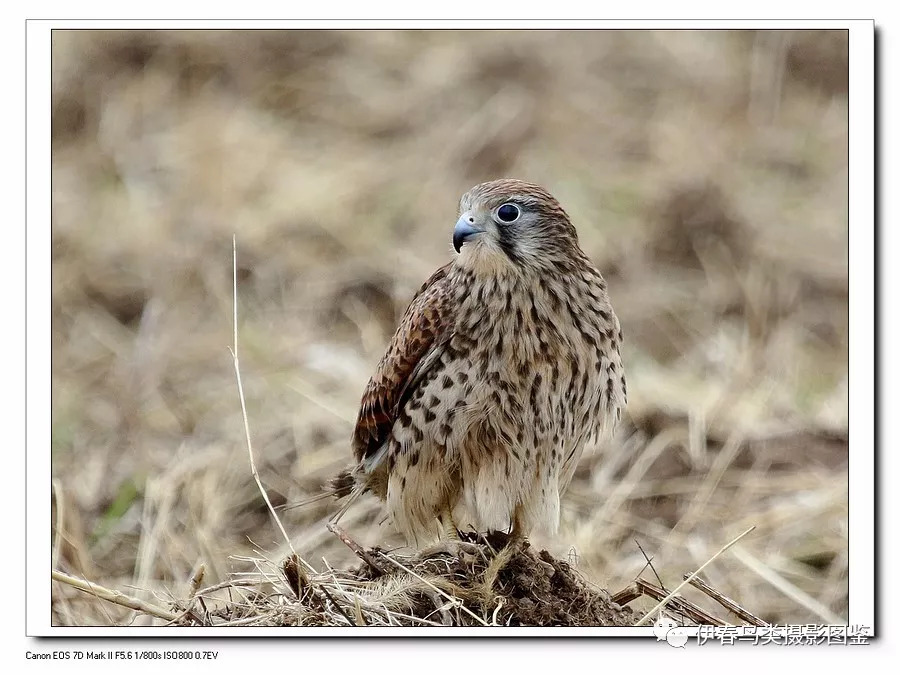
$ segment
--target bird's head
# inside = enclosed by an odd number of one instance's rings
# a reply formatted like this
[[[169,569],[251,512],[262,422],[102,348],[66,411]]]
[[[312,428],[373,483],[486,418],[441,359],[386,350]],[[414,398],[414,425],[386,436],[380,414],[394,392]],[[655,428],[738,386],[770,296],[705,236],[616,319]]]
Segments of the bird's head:
[[[460,200],[459,215],[453,234],[453,245],[458,254],[456,264],[469,269],[491,271],[521,267],[549,267],[569,259],[578,248],[576,232],[564,210],[549,192],[537,185],[513,179],[501,179],[477,185],[464,194]]]

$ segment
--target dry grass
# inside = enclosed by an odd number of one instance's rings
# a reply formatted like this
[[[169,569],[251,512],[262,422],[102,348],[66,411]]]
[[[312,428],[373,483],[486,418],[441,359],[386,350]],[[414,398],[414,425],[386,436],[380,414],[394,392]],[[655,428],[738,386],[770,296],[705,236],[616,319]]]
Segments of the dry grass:
[[[568,563],[556,560],[545,551],[536,554],[530,547],[505,547],[502,533],[489,539],[471,534],[468,540],[471,550],[464,553],[418,553],[407,555],[360,549],[364,563],[352,569],[334,569],[329,566],[299,582],[298,572],[304,565],[296,555],[289,556],[280,566],[263,558],[251,558],[257,572],[206,588],[193,587],[187,597],[167,597],[168,609],[55,572],[54,579],[94,597],[159,619],[163,625],[202,627],[250,626],[412,627],[433,626],[479,627],[528,626],[631,626],[636,620],[632,611],[613,602],[608,593],[592,587]]]
[[[630,399],[628,418],[615,442],[588,450],[565,500],[560,534],[532,544],[568,561],[579,577],[614,591],[626,587],[645,566],[639,540],[669,590],[750,525],[757,529],[703,571],[710,585],[771,622],[819,622],[847,616],[847,159],[846,38],[843,33],[665,32],[351,32],[140,33],[56,32],[53,50],[53,433],[54,567],[157,605],[188,598],[201,565],[207,587],[230,583],[216,594],[259,607],[260,591],[287,587],[278,573],[289,552],[252,478],[231,361],[231,235],[238,237],[241,366],[258,474],[276,508],[302,500],[349,460],[348,440],[360,393],[412,292],[448,256],[457,197],[475,182],[507,175],[543,183],[560,198],[578,228],[583,246],[606,275],[623,326]],[[324,527],[332,504],[279,512],[294,549],[311,564],[310,579],[335,577],[348,590],[355,556]],[[157,620],[54,583],[53,621],[65,625],[141,624]],[[376,502],[363,500],[340,523],[365,547],[398,545]],[[702,604],[706,596],[687,586],[683,595]],[[646,599],[632,603],[638,615],[655,603]],[[465,605],[488,622],[487,606]],[[415,552],[394,551],[399,560],[416,561]]]

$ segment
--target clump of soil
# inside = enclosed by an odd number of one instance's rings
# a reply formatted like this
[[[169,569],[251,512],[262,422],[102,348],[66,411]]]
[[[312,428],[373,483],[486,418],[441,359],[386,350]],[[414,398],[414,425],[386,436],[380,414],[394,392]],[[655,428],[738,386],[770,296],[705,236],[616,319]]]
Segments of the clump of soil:
[[[246,589],[240,602],[229,602],[202,616],[195,610],[185,613],[183,625],[344,626],[632,626],[637,619],[631,609],[615,604],[606,592],[591,587],[567,562],[557,560],[546,551],[536,552],[528,542],[509,544],[505,534],[478,535],[463,532],[460,551],[436,551],[405,556],[374,549],[356,551],[364,561],[358,568],[310,575],[307,586],[300,588],[296,558],[289,558],[281,568],[286,589],[257,589],[248,597]]]

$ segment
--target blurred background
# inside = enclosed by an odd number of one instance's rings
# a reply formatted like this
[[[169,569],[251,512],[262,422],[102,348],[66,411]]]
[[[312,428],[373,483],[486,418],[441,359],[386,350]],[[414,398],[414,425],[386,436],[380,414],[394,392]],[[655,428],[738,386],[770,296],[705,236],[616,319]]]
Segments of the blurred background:
[[[412,294],[434,269],[449,260],[458,197],[475,183],[501,177],[518,177],[545,185],[569,211],[585,250],[605,275],[623,328],[630,410],[615,441],[588,449],[565,500],[559,536],[534,542],[571,562],[595,585],[617,592],[646,569],[642,546],[668,589],[751,524],[757,529],[703,572],[710,584],[772,623],[828,623],[847,619],[848,194],[847,33],[842,31],[54,31],[53,35],[52,393],[53,567],[158,602],[187,595],[191,576],[203,563],[208,585],[254,569],[254,556],[280,561],[288,552],[251,475],[232,363],[232,233],[237,234],[241,368],[259,475],[277,507],[317,494],[323,480],[350,463],[349,439],[360,395]],[[356,561],[323,526],[335,506],[321,503],[279,512],[296,550],[319,570]],[[57,624],[136,624],[146,619],[54,583],[53,612]],[[364,545],[398,545],[376,500],[359,502],[340,523]]]

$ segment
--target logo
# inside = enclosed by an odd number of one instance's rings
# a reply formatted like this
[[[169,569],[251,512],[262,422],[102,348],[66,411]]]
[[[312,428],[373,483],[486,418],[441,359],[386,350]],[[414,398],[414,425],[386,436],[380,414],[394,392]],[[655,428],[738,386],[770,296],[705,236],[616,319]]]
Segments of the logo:
[[[657,637],[657,641],[665,640],[671,646],[677,648],[684,648],[688,639],[687,628],[683,626],[679,626],[672,618],[660,611],[657,620],[654,625],[654,633]]]

